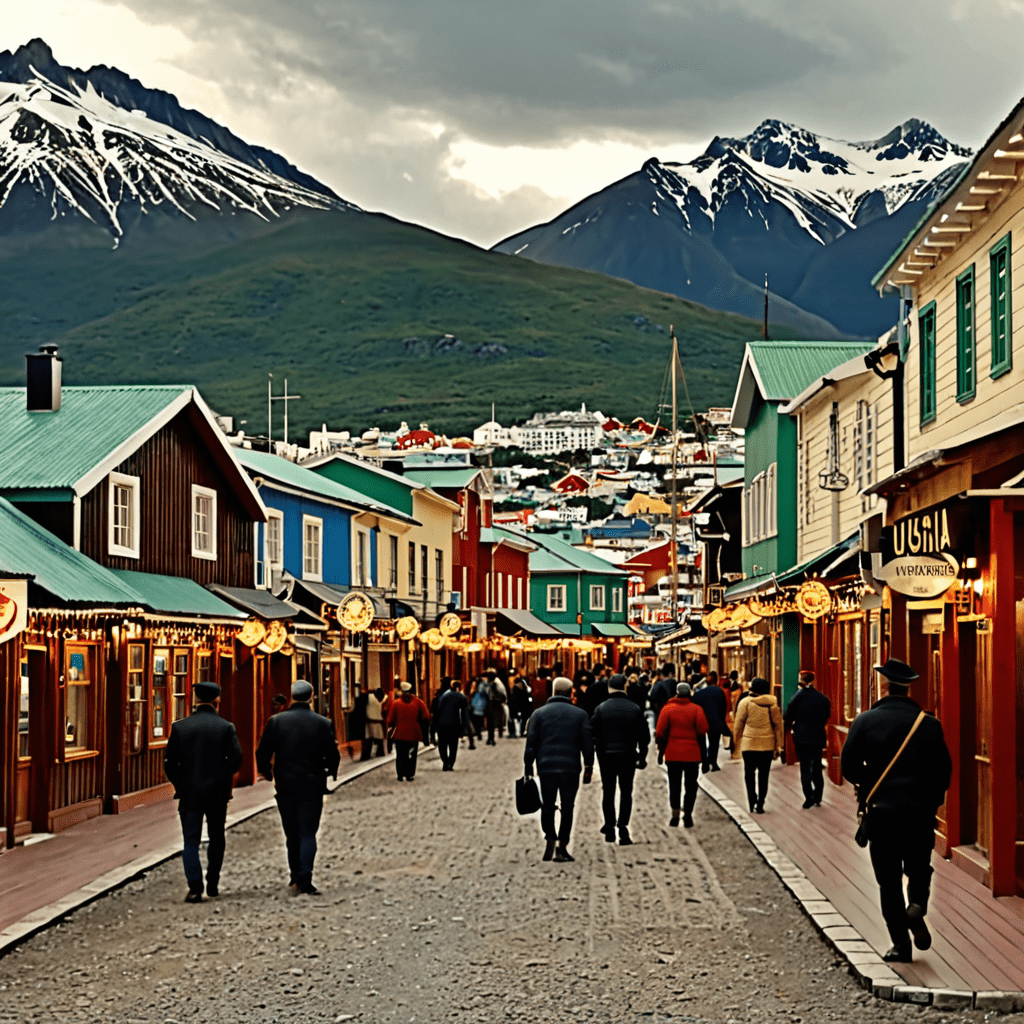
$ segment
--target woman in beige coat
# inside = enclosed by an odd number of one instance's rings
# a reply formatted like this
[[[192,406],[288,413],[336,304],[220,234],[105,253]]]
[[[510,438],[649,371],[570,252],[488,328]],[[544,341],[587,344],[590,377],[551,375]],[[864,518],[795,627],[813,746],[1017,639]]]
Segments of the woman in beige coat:
[[[739,703],[734,718],[734,748],[742,751],[746,786],[750,811],[764,814],[764,804],[767,793],[771,763],[781,752],[784,740],[783,717],[775,697],[770,694],[770,686],[767,680],[757,677],[751,681],[750,695]]]

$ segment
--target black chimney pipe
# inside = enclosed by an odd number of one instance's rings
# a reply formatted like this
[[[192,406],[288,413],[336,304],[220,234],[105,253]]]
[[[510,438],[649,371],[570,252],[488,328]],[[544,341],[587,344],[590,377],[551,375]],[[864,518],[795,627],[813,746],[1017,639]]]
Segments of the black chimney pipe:
[[[32,412],[56,412],[61,408],[62,360],[58,353],[58,345],[51,343],[41,345],[39,353],[26,353],[27,371],[27,411]]]

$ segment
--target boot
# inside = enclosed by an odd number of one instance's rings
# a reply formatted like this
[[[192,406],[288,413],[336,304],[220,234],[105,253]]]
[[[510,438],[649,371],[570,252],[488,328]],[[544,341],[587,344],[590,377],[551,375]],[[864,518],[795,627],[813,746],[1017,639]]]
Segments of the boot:
[[[619,845],[632,845],[632,840],[627,827],[619,827]]]
[[[685,812],[683,818],[683,824],[685,828],[692,828],[694,824],[692,814],[688,812]]]
[[[678,827],[681,812],[680,808],[671,808],[671,817],[669,822],[669,826],[674,827]]]

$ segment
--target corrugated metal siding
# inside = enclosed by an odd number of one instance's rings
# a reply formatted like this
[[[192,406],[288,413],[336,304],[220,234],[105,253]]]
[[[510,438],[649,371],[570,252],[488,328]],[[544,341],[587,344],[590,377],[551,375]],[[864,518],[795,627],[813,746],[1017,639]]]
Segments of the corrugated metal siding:
[[[202,584],[217,582],[231,586],[253,587],[254,573],[254,524],[234,492],[225,485],[223,475],[188,417],[185,410],[117,467],[117,472],[140,477],[140,559],[108,555],[108,484],[105,478],[82,501],[81,526],[81,551],[107,567],[191,578]],[[217,491],[217,559],[213,561],[191,556],[191,487],[194,483]]]
[[[763,341],[750,343],[749,348],[765,390],[764,399],[780,401],[794,398],[817,379],[854,357],[865,354],[875,346],[873,342]]]

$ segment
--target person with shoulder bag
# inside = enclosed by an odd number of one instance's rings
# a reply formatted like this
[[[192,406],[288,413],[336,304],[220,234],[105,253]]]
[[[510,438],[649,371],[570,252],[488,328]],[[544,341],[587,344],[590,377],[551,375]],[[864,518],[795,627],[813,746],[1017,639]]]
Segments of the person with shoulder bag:
[[[874,669],[888,681],[888,694],[853,720],[841,755],[843,777],[856,787],[860,801],[859,845],[867,845],[879,890],[881,910],[893,944],[882,960],[903,963],[912,961],[912,945],[923,951],[931,947],[931,934],[925,922],[929,897],[937,811],[951,782],[952,763],[940,723],[909,696],[910,685],[919,675],[904,662],[892,658]],[[907,875],[906,895],[903,879]]]
[[[784,741],[783,720],[776,698],[770,694],[770,684],[764,678],[756,677],[751,681],[749,695],[738,703],[735,715],[734,734],[734,745],[741,753],[744,763],[745,781],[750,812],[762,814],[769,784],[769,773],[772,761],[780,755]]]

